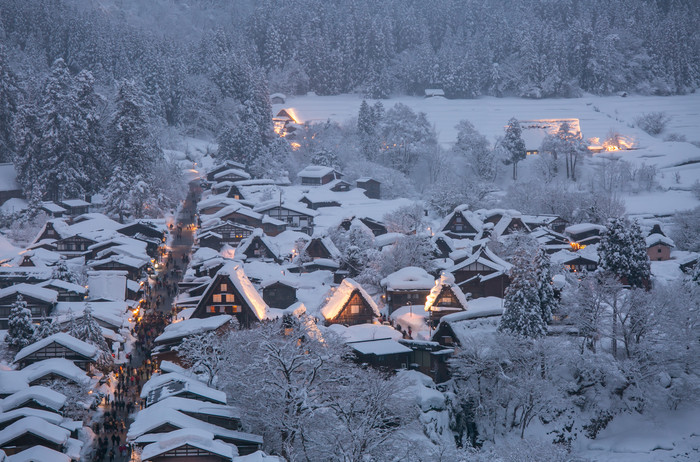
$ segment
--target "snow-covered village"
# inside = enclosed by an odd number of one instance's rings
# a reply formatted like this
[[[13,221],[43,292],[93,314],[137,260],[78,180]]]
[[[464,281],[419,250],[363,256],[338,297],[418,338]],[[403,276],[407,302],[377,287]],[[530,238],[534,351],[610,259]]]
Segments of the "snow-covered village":
[[[36,0],[0,2],[0,462],[643,462],[700,460],[700,92],[700,3],[693,0],[290,0],[285,2],[244,0]]]

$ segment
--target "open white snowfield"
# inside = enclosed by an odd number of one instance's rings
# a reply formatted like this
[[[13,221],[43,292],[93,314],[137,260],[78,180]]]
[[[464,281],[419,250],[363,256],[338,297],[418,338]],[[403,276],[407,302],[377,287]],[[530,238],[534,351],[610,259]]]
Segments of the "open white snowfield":
[[[403,96],[381,101],[386,110],[397,103],[402,103],[417,111],[426,112],[429,122],[435,125],[439,141],[444,148],[448,148],[455,142],[457,135],[456,125],[461,120],[468,120],[491,141],[504,134],[504,126],[511,117],[524,120],[578,119],[582,137],[594,144],[605,139],[610,131],[618,132],[635,149],[595,154],[587,160],[583,170],[602,164],[611,157],[618,157],[638,167],[644,164],[657,167],[658,190],[650,192],[626,193],[622,195],[630,215],[668,215],[680,210],[692,208],[700,204],[690,191],[691,186],[700,179],[700,148],[690,142],[700,142],[700,93],[679,96],[599,96],[587,95],[580,98],[532,99],[483,97],[475,99],[447,99],[440,97],[427,98]],[[273,105],[273,115],[285,108],[301,123],[331,120],[343,123],[357,117],[362,98],[358,95],[319,96],[310,95],[287,98],[286,103]],[[670,119],[664,132],[655,138],[636,126],[636,117],[649,112],[664,112]],[[527,171],[535,156],[529,156],[522,166],[523,178],[527,179]],[[685,137],[686,142],[664,141],[664,137],[672,134]]]

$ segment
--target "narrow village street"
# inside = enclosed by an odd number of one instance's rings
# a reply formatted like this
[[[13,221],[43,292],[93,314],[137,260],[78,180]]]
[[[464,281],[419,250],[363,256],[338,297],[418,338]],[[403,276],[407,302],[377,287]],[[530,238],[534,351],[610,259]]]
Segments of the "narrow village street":
[[[127,364],[121,366],[114,372],[117,382],[112,395],[107,398],[108,402],[100,406],[104,415],[102,422],[93,424],[93,430],[97,436],[95,461],[122,462],[133,460],[131,448],[126,441],[126,435],[134,418],[134,414],[145,407],[145,401],[140,396],[141,387],[148,381],[155,370],[155,365],[150,358],[154,340],[171,321],[174,313],[173,302],[177,294],[177,284],[181,281],[188,264],[194,241],[194,229],[197,196],[192,187],[175,221],[169,230],[166,251],[158,262],[154,273],[148,280],[141,316],[136,322],[132,333],[137,339]]]

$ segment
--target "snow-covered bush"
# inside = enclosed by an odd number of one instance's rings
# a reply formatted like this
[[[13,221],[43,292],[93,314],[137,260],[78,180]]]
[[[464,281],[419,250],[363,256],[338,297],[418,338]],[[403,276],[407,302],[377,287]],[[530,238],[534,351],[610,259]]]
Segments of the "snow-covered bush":
[[[652,136],[658,135],[665,131],[666,128],[671,119],[665,112],[649,112],[651,113],[646,113],[639,116],[635,119],[637,126]]]

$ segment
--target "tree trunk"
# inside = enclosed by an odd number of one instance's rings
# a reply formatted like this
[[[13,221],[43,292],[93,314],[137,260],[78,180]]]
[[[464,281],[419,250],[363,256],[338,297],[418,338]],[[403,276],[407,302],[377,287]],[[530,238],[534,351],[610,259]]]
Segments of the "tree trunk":
[[[517,162],[513,162],[513,180],[516,181],[517,179]]]
[[[570,178],[570,163],[569,154],[567,151],[565,154],[566,165],[566,169],[567,179]]]

